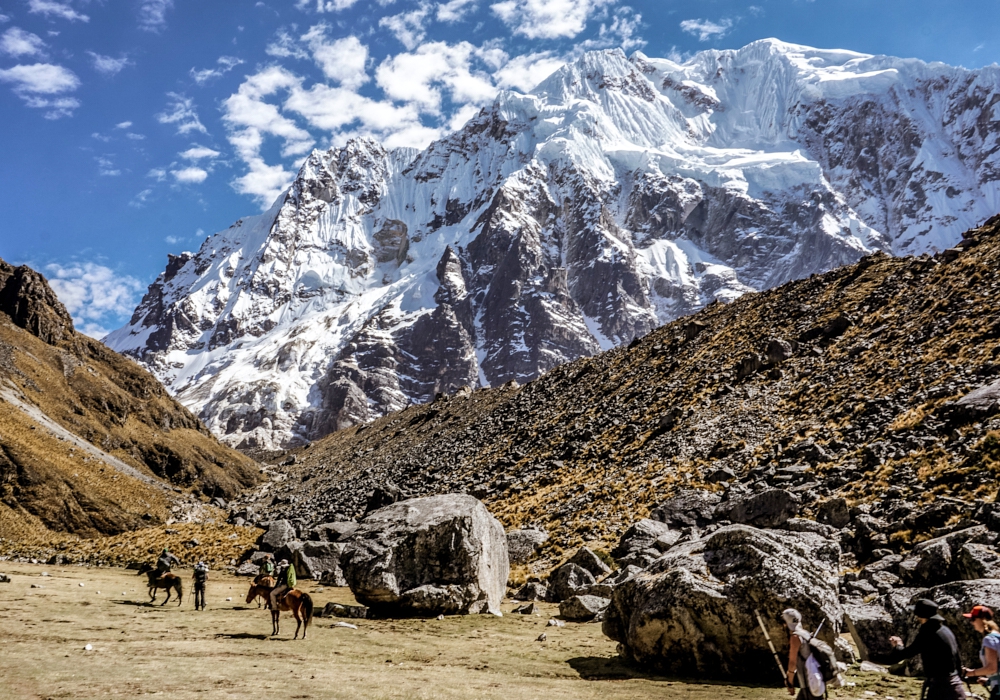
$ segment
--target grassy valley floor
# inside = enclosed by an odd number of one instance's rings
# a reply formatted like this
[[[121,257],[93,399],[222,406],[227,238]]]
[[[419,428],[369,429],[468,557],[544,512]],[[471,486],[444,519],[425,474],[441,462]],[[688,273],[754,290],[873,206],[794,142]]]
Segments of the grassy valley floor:
[[[387,699],[458,698],[613,700],[617,698],[740,699],[788,698],[782,689],[680,681],[635,672],[619,663],[614,644],[602,635],[598,624],[568,624],[562,628],[544,626],[557,611],[555,605],[541,605],[542,615],[469,616],[432,620],[352,620],[358,630],[334,626],[336,619],[316,618],[306,641],[293,641],[294,620],[284,612],[280,637],[271,639],[268,612],[244,603],[247,579],[216,574],[208,589],[208,611],[194,611],[189,571],[184,569],[185,597],[183,605],[148,606],[144,578],[122,569],[39,566],[7,563],[0,569],[14,579],[0,587],[0,681],[6,698],[132,698],[151,694],[173,700],[247,697]],[[833,692],[833,698],[892,698],[899,700],[919,697],[919,681],[851,671],[848,679],[856,685]],[[305,583],[319,607],[330,601],[353,603],[348,589],[324,589]],[[547,641],[535,641],[543,631]]]

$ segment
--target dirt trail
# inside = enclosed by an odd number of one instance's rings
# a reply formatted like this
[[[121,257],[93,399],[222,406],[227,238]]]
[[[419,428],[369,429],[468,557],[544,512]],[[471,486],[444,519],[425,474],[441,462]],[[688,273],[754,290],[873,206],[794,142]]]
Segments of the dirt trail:
[[[502,698],[506,700],[600,700],[656,698],[778,700],[789,697],[781,689],[684,682],[636,673],[619,664],[614,647],[595,624],[544,627],[556,606],[543,606],[542,616],[475,616],[428,620],[351,620],[359,629],[334,628],[335,619],[316,618],[307,641],[291,641],[295,621],[283,614],[281,637],[271,640],[268,612],[244,604],[247,580],[216,574],[208,587],[208,611],[195,612],[189,571],[182,569],[186,595],[182,606],[149,607],[143,578],[121,569],[11,565],[0,561],[0,570],[13,576],[12,583],[0,584],[0,682],[7,698],[91,698],[161,696],[171,700],[263,697],[337,699]],[[918,684],[912,680],[867,674],[850,677],[858,685],[835,693],[834,698],[918,698]],[[305,583],[320,607],[329,601],[353,602],[348,589],[321,589]],[[544,631],[546,642],[534,641]]]

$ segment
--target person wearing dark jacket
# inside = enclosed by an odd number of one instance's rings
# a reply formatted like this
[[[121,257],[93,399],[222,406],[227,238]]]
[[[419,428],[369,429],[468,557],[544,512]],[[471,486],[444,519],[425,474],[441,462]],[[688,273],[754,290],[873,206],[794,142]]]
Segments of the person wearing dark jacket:
[[[926,599],[921,599],[913,606],[912,611],[921,623],[917,636],[909,646],[905,646],[899,637],[890,637],[890,643],[896,648],[887,654],[873,655],[871,660],[877,663],[892,664],[920,655],[924,670],[925,680],[921,697],[925,700],[963,700],[967,697],[961,676],[962,665],[955,636],[938,613],[938,604]]]

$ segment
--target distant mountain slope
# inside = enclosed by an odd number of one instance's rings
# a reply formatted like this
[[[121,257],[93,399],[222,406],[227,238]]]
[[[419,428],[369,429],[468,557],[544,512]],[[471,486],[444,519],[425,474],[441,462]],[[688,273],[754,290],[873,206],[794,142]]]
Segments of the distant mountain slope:
[[[146,365],[227,444],[266,448],[294,445],[459,388],[529,380],[564,363],[619,345],[705,305],[851,263],[876,249],[899,255],[938,251],[956,244],[961,233],[1000,210],[1000,122],[993,115],[1000,93],[1000,67],[972,71],[919,61],[803,47],[765,39],[735,51],[704,51],[682,64],[614,50],[589,53],[553,74],[529,94],[505,93],[457,132],[422,151],[387,149],[366,139],[308,157],[291,189],[265,214],[245,219],[205,241],[199,252],[173,256],[127,324],[105,342]]]
[[[37,538],[47,530],[85,535],[113,534],[174,517],[182,518],[198,504],[177,493],[182,487],[204,495],[230,497],[259,478],[255,462],[221,444],[145,370],[96,341],[75,332],[70,316],[41,275],[27,267],[14,267],[0,260],[0,537]]]
[[[370,489],[388,480],[414,495],[464,490],[481,497],[507,527],[537,522],[553,531],[555,544],[565,546],[584,540],[611,540],[679,488],[696,487],[739,494],[779,487],[797,491],[807,511],[832,495],[870,505],[870,514],[887,520],[888,546],[900,546],[974,509],[976,499],[995,500],[1000,470],[1000,219],[968,233],[961,246],[934,257],[896,258],[876,253],[854,265],[743,297],[728,305],[714,304],[691,317],[668,324],[632,344],[560,367],[530,384],[459,393],[332,435],[294,453],[297,463],[277,470],[287,475],[244,500],[255,518],[301,517],[312,523],[360,515]],[[984,385],[993,392],[976,406],[955,404],[959,398]]]

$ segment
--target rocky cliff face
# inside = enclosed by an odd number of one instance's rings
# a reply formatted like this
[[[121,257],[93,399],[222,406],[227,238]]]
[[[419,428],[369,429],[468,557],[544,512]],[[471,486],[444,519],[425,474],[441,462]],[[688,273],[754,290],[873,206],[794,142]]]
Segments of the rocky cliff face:
[[[736,51],[704,51],[684,64],[614,51],[590,53],[552,75],[529,94],[503,93],[461,130],[421,151],[387,149],[364,139],[308,157],[290,190],[267,212],[208,238],[197,253],[173,256],[126,326],[105,341],[148,367],[219,436],[232,445],[269,448],[293,445],[468,385],[483,386],[530,380],[566,362],[639,338],[657,326],[704,306],[853,262],[874,250],[905,255],[949,248],[967,230],[1000,209],[994,105],[1000,97],[1000,69],[971,70],[762,41]]]
[[[184,493],[185,489],[204,496],[229,498],[258,480],[257,464],[219,443],[196,417],[174,400],[151,374],[97,342],[74,331],[71,318],[42,275],[27,267],[14,267],[0,260],[0,537],[22,542],[42,541],[53,532],[84,535],[113,534],[173,519],[182,519],[201,507],[201,502]]]

